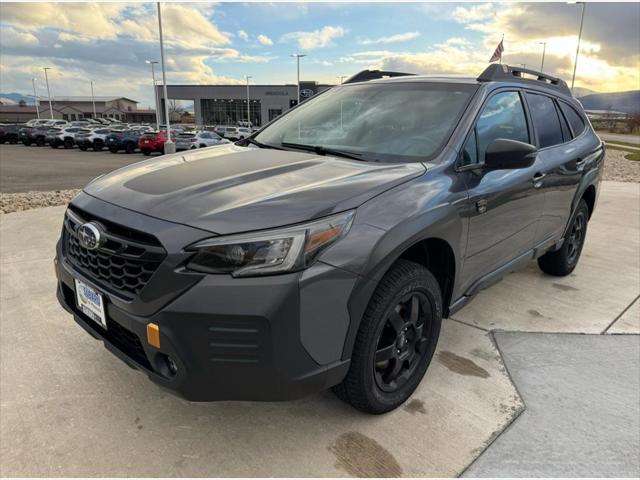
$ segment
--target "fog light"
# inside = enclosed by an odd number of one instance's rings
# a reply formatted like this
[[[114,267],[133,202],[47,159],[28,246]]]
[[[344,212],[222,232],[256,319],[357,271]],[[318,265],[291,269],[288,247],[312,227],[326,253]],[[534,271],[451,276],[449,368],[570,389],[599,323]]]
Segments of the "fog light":
[[[171,375],[175,375],[177,373],[178,369],[178,368],[175,362],[171,358],[167,356],[166,359],[167,366],[169,371]]]

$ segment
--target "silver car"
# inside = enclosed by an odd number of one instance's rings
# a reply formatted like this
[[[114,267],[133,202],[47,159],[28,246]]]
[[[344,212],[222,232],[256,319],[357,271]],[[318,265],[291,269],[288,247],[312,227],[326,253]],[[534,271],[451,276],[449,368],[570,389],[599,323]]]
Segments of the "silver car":
[[[214,132],[206,131],[198,131],[196,132],[180,133],[176,138],[175,145],[176,143],[176,150],[188,150],[205,147],[229,143],[230,141],[221,137]]]

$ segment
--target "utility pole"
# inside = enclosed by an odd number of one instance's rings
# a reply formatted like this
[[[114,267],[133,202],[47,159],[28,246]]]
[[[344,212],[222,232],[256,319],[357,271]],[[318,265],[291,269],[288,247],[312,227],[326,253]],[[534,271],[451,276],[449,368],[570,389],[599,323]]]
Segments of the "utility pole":
[[[345,75],[340,75],[336,77],[339,79],[339,84],[342,84],[344,79],[347,76]]]
[[[92,79],[90,82],[91,88],[91,92],[93,111],[93,117],[94,119],[97,118],[95,101],[94,94],[94,83]]]
[[[249,83],[249,79],[253,77],[247,75],[245,76],[246,80],[247,101],[247,126],[248,128],[251,121],[250,120],[250,102]]]
[[[163,83],[163,90],[165,106],[164,110],[166,119],[167,140],[165,143],[164,153],[175,153],[175,145],[171,139],[168,98],[166,76],[166,72],[164,56],[163,37],[161,14],[161,6],[160,2],[157,2],[157,8],[159,28],[160,49],[161,55],[161,60]]]
[[[53,121],[53,115],[52,102],[49,85],[48,78],[47,70],[52,69],[49,67],[43,67],[43,68],[45,75],[46,85],[47,87],[48,99],[50,110],[50,117]]]
[[[572,94],[573,94],[576,72],[577,65],[580,48],[581,38],[582,35],[584,18],[586,6],[586,2],[576,2],[581,4],[582,6],[581,19],[580,23],[578,39],[576,53],[574,63],[573,73],[572,77],[571,90]]]
[[[159,107],[158,94],[155,76],[154,65],[158,63],[157,61],[145,60],[145,64],[146,63],[151,65],[152,78],[155,104],[156,124],[156,130],[158,131],[160,130],[159,125]]]
[[[37,80],[34,78],[32,78],[32,83],[34,95],[34,101],[37,115],[37,119],[40,119],[39,106],[38,97],[37,97],[35,81]]]
[[[545,57],[546,50],[546,46],[547,42],[538,42],[543,45],[543,50],[541,64],[540,70],[542,74],[543,73]]]
[[[308,56],[305,54],[291,54],[291,57],[295,57],[297,60],[297,90],[298,96],[297,94],[298,100],[298,105],[301,101],[300,94],[300,58]]]

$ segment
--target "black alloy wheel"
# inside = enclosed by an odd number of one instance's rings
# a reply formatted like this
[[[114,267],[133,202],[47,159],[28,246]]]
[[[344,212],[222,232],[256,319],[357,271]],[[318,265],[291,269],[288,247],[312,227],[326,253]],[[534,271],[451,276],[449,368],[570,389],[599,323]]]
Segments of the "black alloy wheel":
[[[376,382],[379,388],[386,392],[393,392],[402,387],[412,375],[427,353],[426,345],[428,341],[429,325],[431,314],[426,295],[422,292],[416,291],[404,296],[389,312],[388,316],[379,334],[376,348],[374,369]]]
[[[580,200],[569,225],[564,241],[558,250],[548,252],[538,258],[538,264],[541,270],[548,274],[556,276],[565,276],[570,274],[574,270],[577,265],[585,242],[589,217],[589,208],[584,200]]]
[[[360,323],[351,355],[349,370],[344,380],[332,389],[337,396],[363,412],[375,414],[385,413],[396,408],[408,399],[418,386],[428,368],[437,345],[443,312],[440,285],[432,273],[422,265],[405,259],[398,259],[383,277],[372,296]]]

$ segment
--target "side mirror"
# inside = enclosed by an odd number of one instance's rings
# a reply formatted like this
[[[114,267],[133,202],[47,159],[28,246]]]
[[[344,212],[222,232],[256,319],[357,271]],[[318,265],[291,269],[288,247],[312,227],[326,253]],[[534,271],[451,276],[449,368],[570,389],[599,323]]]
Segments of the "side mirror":
[[[492,141],[487,147],[485,154],[485,167],[489,169],[515,169],[526,168],[532,165],[536,159],[537,149],[535,146],[523,142],[507,139],[498,138]]]

